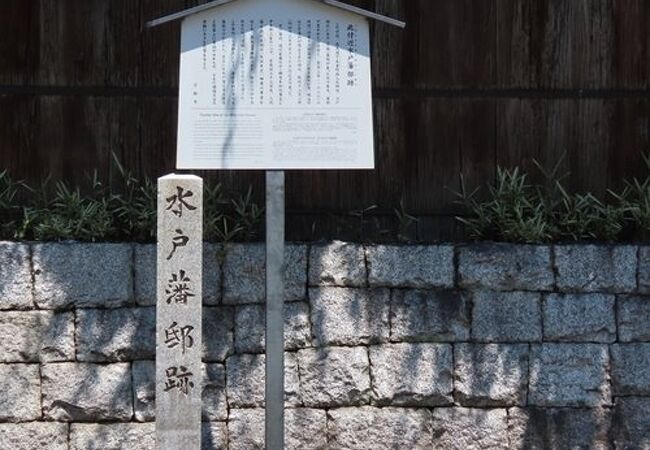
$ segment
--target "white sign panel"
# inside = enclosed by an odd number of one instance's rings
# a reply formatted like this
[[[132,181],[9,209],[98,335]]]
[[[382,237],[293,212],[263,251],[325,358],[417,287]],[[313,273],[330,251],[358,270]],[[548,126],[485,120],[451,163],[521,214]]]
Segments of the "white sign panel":
[[[177,167],[183,169],[367,169],[374,167],[369,35],[368,22],[362,17],[309,0],[241,0],[185,18],[182,29]]]

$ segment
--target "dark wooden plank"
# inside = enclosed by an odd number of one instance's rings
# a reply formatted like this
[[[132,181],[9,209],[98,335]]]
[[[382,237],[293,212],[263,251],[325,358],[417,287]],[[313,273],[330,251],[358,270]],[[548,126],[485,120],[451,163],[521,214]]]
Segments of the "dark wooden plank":
[[[642,154],[650,155],[650,99],[638,99],[614,100],[608,102],[612,113],[610,125],[610,147],[607,162],[607,185],[615,188],[620,188],[624,178],[639,177],[648,177],[648,169],[643,160]]]
[[[106,26],[109,15],[109,2],[102,0],[89,0],[81,2],[63,2],[55,0],[40,0],[40,68],[38,76],[38,85],[73,86],[86,85],[95,86],[104,84],[108,65],[107,49],[110,43],[107,39]]]
[[[141,49],[140,54],[141,60],[140,67],[141,67],[139,84],[143,86],[168,87],[178,87],[178,81],[180,46],[180,22],[175,22],[164,26],[153,28],[146,28],[141,31]],[[195,5],[183,0],[169,0],[162,2],[155,0],[140,0],[140,16],[144,22]]]
[[[572,174],[565,182],[572,191],[589,191],[603,196],[607,188],[620,186],[623,178],[638,174],[643,167],[641,153],[649,147],[649,120],[650,112],[647,100],[626,99],[620,100],[587,99],[572,100],[511,99],[499,102],[497,149],[499,164],[505,167],[520,166],[530,174],[532,181],[539,181],[543,179],[533,163],[534,158],[549,170],[565,155],[560,172]]]
[[[37,179],[43,175],[39,167],[38,155],[37,151],[38,145],[35,130],[39,121],[39,98],[32,96],[6,95],[0,97],[0,171],[7,170],[16,179],[30,178]]]
[[[397,62],[384,70],[397,71],[390,75],[377,77],[378,87],[382,87],[382,82],[385,78],[394,86],[399,72],[402,87],[439,88],[483,87],[495,85],[496,77],[494,49],[496,39],[495,14],[495,0],[489,0],[477,2],[470,0],[409,0],[402,2],[403,18],[407,23],[403,38],[394,32],[390,36],[403,40],[400,51],[404,54],[395,57]]]
[[[610,86],[613,60],[613,37],[612,8],[610,0],[592,0],[583,2],[558,0],[502,0],[498,2],[497,34],[498,86],[510,88],[597,88]]]
[[[414,163],[416,169],[410,189],[410,197],[405,205],[417,214],[453,214],[459,210],[454,192],[460,191],[460,177],[462,173],[468,184],[474,184],[480,179],[490,178],[494,169],[495,134],[494,130],[495,112],[493,100],[443,99],[431,99],[419,102],[419,115],[408,121],[408,133],[416,136],[412,140]]]
[[[400,29],[384,23],[373,23],[372,28],[371,42],[372,46],[372,61],[373,85],[377,88],[400,88],[402,83],[402,69],[404,62],[407,40],[407,36],[413,36],[412,23],[407,23],[407,29]],[[405,2],[398,0],[376,0],[376,11],[381,14],[402,20],[406,18]],[[407,41],[412,42],[412,38]]]
[[[15,84],[20,85],[32,83],[34,77],[38,70],[39,58],[39,10],[37,2],[32,0],[5,0],[0,3],[0,29],[4,35],[0,41],[0,84],[10,85]]]
[[[650,88],[650,34],[648,30],[650,22],[650,3],[646,0],[613,0],[614,34],[614,47],[615,51],[614,64],[614,83],[617,87],[632,88]]]

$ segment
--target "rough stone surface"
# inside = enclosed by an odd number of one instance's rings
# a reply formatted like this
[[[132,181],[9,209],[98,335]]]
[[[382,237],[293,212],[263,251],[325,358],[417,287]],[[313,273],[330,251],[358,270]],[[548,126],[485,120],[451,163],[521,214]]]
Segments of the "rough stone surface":
[[[460,247],[458,253],[458,267],[459,283],[461,287],[511,291],[515,290],[538,290],[547,291],[553,289],[554,279],[551,263],[551,255],[549,246],[517,245],[501,243],[479,243]]]
[[[616,399],[612,423],[612,434],[615,450],[645,450],[650,449],[650,414],[650,398],[620,397]]]
[[[307,349],[298,351],[298,362],[300,373],[300,381],[301,397],[305,406],[312,407],[332,407],[368,404],[371,392],[369,373],[369,362],[366,347],[330,347],[317,349]]]
[[[529,405],[553,407],[565,406],[580,407],[593,407],[611,405],[611,390],[607,372],[609,364],[608,349],[606,345],[592,344],[543,344],[532,346],[530,370],[529,393],[528,399]]]
[[[87,244],[73,243],[51,244],[34,244],[33,249],[35,303],[42,309],[54,309],[65,308],[73,305],[79,307],[101,307],[106,308],[123,306],[131,303],[132,279],[131,261],[132,251],[130,244]]]
[[[285,449],[290,450],[327,450],[326,425],[326,411],[305,408],[285,409]],[[228,423],[230,442],[229,450],[265,450],[264,443],[264,434],[265,418],[263,409],[232,409]]]
[[[456,245],[456,285],[435,285],[427,268],[431,259],[409,255],[443,253],[439,247],[407,246],[370,247],[338,242],[312,247],[295,245],[300,262],[292,267],[296,295],[286,306],[287,448],[299,450],[412,449],[540,449],[650,450],[650,247],[621,246],[575,245],[559,246],[557,263],[552,247],[484,244]],[[155,294],[155,246],[132,244],[0,244],[0,381],[0,450],[154,449],[146,430],[153,430],[155,417],[154,308]],[[195,371],[203,375],[203,450],[262,450],[264,441],[264,305],[263,245],[234,245],[247,265],[230,260],[231,293],[244,294],[220,306],[219,282],[213,284],[215,295],[204,308],[204,365]],[[366,261],[380,250],[385,252],[383,285],[369,287]],[[217,278],[225,254],[216,252],[207,262]],[[33,299],[32,258],[37,266],[36,289],[42,297]],[[508,428],[503,427],[506,407]],[[439,257],[438,268],[447,270]]]
[[[156,304],[157,297],[156,288],[156,244],[135,245],[134,255],[135,273],[135,300],[140,305],[152,306]],[[204,243],[203,258],[203,284],[202,292],[204,305],[217,305],[220,301],[221,272],[219,259],[222,247],[219,245]]]
[[[637,343],[635,344],[616,344],[611,346],[612,368],[612,387],[614,395],[641,395],[650,396],[650,343]]]
[[[309,295],[311,307],[311,317],[315,342],[317,346],[330,345],[355,345],[379,343],[388,340],[390,331],[389,319],[390,305],[390,291],[386,289],[317,288],[309,290]]]
[[[431,416],[429,411],[425,409],[360,407],[362,408],[349,408],[333,409],[328,412],[329,422],[328,426],[329,450],[394,450],[398,449],[421,450],[431,450]]]
[[[134,413],[135,420],[141,422],[147,422],[155,420],[155,361],[134,361],[132,366]]]
[[[31,422],[27,423],[11,424],[8,423],[0,424],[0,450],[38,450],[42,449],[53,450],[68,450],[68,425],[64,423],[40,422]]]
[[[617,320],[618,318],[618,327],[619,339],[624,342],[639,341],[650,341],[650,297],[634,296],[619,296],[617,305],[618,311]]]
[[[139,423],[91,424],[85,424],[73,423],[70,428],[70,450],[154,450],[155,446],[155,426],[152,422],[143,424]]]
[[[245,305],[237,307],[235,317],[235,352],[240,353],[263,353],[265,349],[265,310],[264,305]],[[311,346],[311,330],[309,316],[309,305],[305,302],[291,302],[284,304],[284,315],[285,319],[284,326],[285,349],[290,350]]]
[[[78,361],[95,362],[108,362],[127,361],[139,359],[155,359],[156,331],[156,312],[154,307],[142,307],[140,308],[98,309],[81,309],[77,311],[76,341],[77,345],[77,357]]]
[[[573,292],[577,291],[588,292],[598,291],[618,293],[629,293],[636,290],[637,280],[637,247],[629,246],[581,245],[555,246],[555,262],[557,274],[557,285],[560,290]]]
[[[326,245],[315,245],[310,248],[309,269],[309,285],[314,286],[365,287],[367,282],[367,274],[365,260],[365,251],[361,245],[336,241]]]
[[[222,422],[202,422],[202,435],[201,450],[228,450],[228,431],[226,423]]]
[[[28,245],[20,244],[9,242],[0,242],[0,310],[9,309],[26,309],[34,307],[34,303],[32,287],[32,277],[30,265],[30,249]]]
[[[392,294],[391,307],[391,341],[459,341],[469,339],[470,329],[470,307],[465,294],[455,291],[394,290]]]
[[[223,269],[224,285],[223,303],[230,304],[264,303],[265,298],[265,248],[263,244],[229,244],[225,250],[225,260]],[[285,300],[290,301],[302,300],[306,297],[307,271],[307,246],[289,244],[285,246]]]
[[[639,292],[646,294],[650,294],[650,246],[641,246],[639,249],[639,257],[638,280],[638,286]]]
[[[369,347],[369,351],[371,367],[371,378],[373,390],[373,403],[384,405],[407,406],[431,406],[448,405],[453,403],[453,366],[452,345],[440,344],[419,343],[415,344],[402,343]]]
[[[203,368],[203,392],[202,396],[203,406],[202,418],[206,421],[226,421],[228,414],[226,395],[226,373],[223,364],[205,364]],[[155,361],[135,361],[132,368],[133,374],[135,420],[142,422],[155,421]]]
[[[507,413],[505,409],[490,409],[492,410],[465,408],[441,408],[433,410],[432,426],[433,430],[433,448],[438,448],[448,450],[499,450],[508,448],[507,431]]]
[[[221,364],[205,364],[203,374],[203,392],[202,397],[203,407],[202,416],[204,421],[225,421],[228,417],[228,407],[226,393],[226,372],[225,367]]]
[[[0,364],[0,421],[8,421],[10,422],[35,420],[41,417],[41,385],[39,377],[39,368],[38,364]]]
[[[553,341],[584,342],[599,342],[610,343],[616,341],[615,299],[614,295],[596,294],[549,294],[543,301],[544,340]]]
[[[224,362],[226,358],[234,352],[234,309],[231,307],[205,307],[202,314],[203,318],[203,360],[207,362]]]
[[[541,341],[542,335],[541,297],[539,293],[524,292],[506,292],[480,291],[474,293],[474,304],[472,318],[472,338],[479,341],[492,342],[518,342]]]
[[[74,360],[75,355],[74,332],[74,314],[70,312],[56,313],[49,311],[0,311],[0,362],[46,362]]]
[[[455,389],[458,401],[464,406],[500,406],[525,405],[527,392],[529,355],[528,345],[522,344],[456,344],[454,348],[455,374]]]
[[[265,379],[265,355],[256,355],[244,354],[230,356],[226,362],[227,378],[227,389],[228,403],[231,408],[241,408],[264,407]],[[292,353],[285,353],[285,402],[287,406],[299,406],[299,381],[296,355]]]
[[[595,450],[609,450],[608,433],[610,418],[609,411],[602,409],[548,408],[511,408],[509,412],[508,434],[512,449],[543,450],[584,449]]]
[[[133,414],[132,386],[130,365],[126,363],[103,365],[80,363],[55,363],[42,366],[43,411],[47,419],[61,421],[129,421]]]
[[[366,249],[369,285],[373,287],[401,287],[424,288],[436,287],[451,288],[454,284],[454,247],[449,245],[427,246],[383,246],[371,246]]]

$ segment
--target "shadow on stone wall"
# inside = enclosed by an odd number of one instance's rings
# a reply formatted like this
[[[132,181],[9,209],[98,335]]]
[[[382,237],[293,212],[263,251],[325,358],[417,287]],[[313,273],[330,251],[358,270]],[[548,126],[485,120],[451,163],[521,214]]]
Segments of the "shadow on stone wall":
[[[639,282],[645,275],[649,251],[592,246],[559,248],[486,244],[466,246],[362,246],[354,244],[335,243],[290,247],[287,253],[286,356],[287,448],[304,450],[447,449],[637,449],[650,448],[650,304],[647,287]],[[155,253],[148,246],[73,244],[0,244],[0,427],[0,449],[149,449],[154,447],[155,304]],[[211,253],[208,277],[218,284],[204,307],[204,372],[203,449],[253,450],[264,448],[263,253],[256,245],[233,245]]]

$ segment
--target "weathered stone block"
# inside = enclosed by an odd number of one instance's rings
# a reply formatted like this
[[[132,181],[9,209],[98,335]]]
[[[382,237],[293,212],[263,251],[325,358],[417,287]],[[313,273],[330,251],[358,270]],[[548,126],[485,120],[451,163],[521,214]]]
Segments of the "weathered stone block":
[[[551,407],[558,406],[589,407],[605,406],[611,404],[611,390],[607,372],[609,364],[608,350],[606,345],[592,344],[544,344],[532,346],[528,401],[530,405]]]
[[[367,283],[367,272],[365,262],[365,253],[364,249],[361,245],[336,241],[325,245],[315,245],[311,247],[309,263],[309,285],[314,286],[364,287]]]
[[[389,318],[390,306],[390,291],[386,289],[317,288],[308,290],[311,306],[311,317],[316,345],[357,345],[382,342],[388,340],[390,332]]]
[[[610,343],[616,341],[615,299],[614,295],[610,295],[591,293],[593,294],[550,294],[543,300],[544,328],[544,339],[551,341],[586,342],[599,342]]]
[[[517,290],[530,290],[547,291],[552,289],[554,285],[554,277],[551,262],[551,252],[549,246],[525,245],[518,245],[503,243],[482,243],[458,247],[458,261],[459,285],[466,288],[479,288],[510,291]]]
[[[225,367],[221,364],[205,364],[203,374],[203,388],[202,401],[203,405],[202,416],[204,421],[225,421],[228,417],[228,409],[226,393],[226,372]]]
[[[264,305],[244,305],[237,308],[235,319],[235,349],[237,353],[263,353],[265,349],[265,310]],[[285,349],[290,350],[311,346],[311,330],[309,318],[309,305],[305,302],[291,302],[284,304],[284,315],[285,319],[284,326]]]
[[[650,414],[650,398],[628,397],[619,397],[616,400],[612,422],[612,429],[611,433],[613,440],[615,450],[645,450],[650,449]]]
[[[265,379],[265,355],[255,355],[245,354],[230,356],[226,362],[228,403],[231,408],[264,407]],[[298,369],[296,355],[292,353],[285,353],[285,405],[290,406],[300,406]]]
[[[611,346],[612,368],[612,387],[615,395],[641,395],[650,396],[650,343],[637,343],[635,344],[616,344]],[[646,320],[650,320],[650,317],[646,316]]]
[[[225,258],[223,270],[224,284],[223,303],[230,304],[264,303],[265,299],[265,248],[263,244],[228,244],[225,249]],[[292,301],[302,300],[306,297],[307,274],[307,247],[302,245],[290,245],[285,246],[285,301]]]
[[[138,305],[151,306],[156,305],[157,301],[156,275],[157,271],[157,244],[142,244],[134,246],[134,284],[135,300]]]
[[[9,242],[0,242],[0,310],[11,309],[29,309],[34,307],[34,301],[32,287],[32,276],[30,264],[30,249],[28,245]]]
[[[613,246],[599,245],[568,245],[555,247],[555,262],[557,274],[557,285],[560,290],[572,292],[592,292],[597,291],[617,293],[628,293],[636,290],[637,283],[636,279],[637,271],[637,247],[617,245]]]
[[[431,449],[431,413],[425,409],[360,407],[361,408],[345,408],[328,410],[328,441],[330,450],[392,450],[396,449],[425,450]]]
[[[203,407],[202,416],[204,421],[226,421],[228,414],[226,396],[226,373],[223,364],[205,364],[203,368],[203,391],[202,395]],[[155,421],[155,361],[135,361],[132,368],[133,372],[135,420],[143,422]]]
[[[226,422],[202,422],[202,435],[201,450],[228,450],[228,432]]]
[[[43,410],[46,418],[59,421],[127,421],[131,419],[133,412],[131,371],[129,363],[123,363],[104,365],[81,363],[55,363],[43,365],[42,370]]]
[[[650,341],[650,306],[650,297],[636,296],[620,296],[618,299],[618,316],[617,314],[619,338],[621,342],[642,341]]]
[[[27,423],[12,424],[6,423],[0,424],[0,449],[3,450],[68,450],[68,425],[64,423],[40,422],[31,422]]]
[[[478,406],[482,407],[493,406],[525,405],[527,392],[529,354],[528,345],[522,344],[455,344],[454,349],[455,373],[455,389],[459,402],[465,406]]]
[[[470,307],[465,295],[457,291],[395,290],[392,294],[391,317],[391,340],[396,341],[456,341],[469,339],[470,319]]]
[[[41,384],[39,376],[39,368],[38,364],[0,364],[0,421],[8,421],[10,422],[35,420],[41,418]]]
[[[479,291],[474,293],[473,298],[474,303],[472,319],[472,337],[478,341],[499,342],[515,342],[542,341],[541,295],[537,293],[523,292],[505,292]]]
[[[134,416],[136,421],[141,422],[155,421],[155,361],[133,361],[132,367],[134,410]]]
[[[156,285],[156,244],[135,245],[134,257],[135,271],[135,300],[140,305],[155,305],[157,300]],[[221,270],[220,257],[222,250],[221,245],[203,243],[203,281],[202,285],[203,305],[216,305],[220,303],[221,289]]]
[[[650,246],[640,246],[639,249],[639,257],[638,280],[638,286],[639,292],[646,294],[650,294]]]
[[[0,311],[0,362],[45,362],[74,360],[75,355],[74,332],[74,314],[70,312],[60,313],[54,313],[50,311]]]
[[[46,309],[66,308],[72,305],[79,307],[118,307],[132,303],[131,295],[133,282],[132,277],[132,247],[128,244],[86,244],[72,243],[50,244],[34,244],[33,252],[35,301],[39,308]]]
[[[76,341],[77,345],[77,357],[79,361],[94,362],[107,362],[128,361],[138,359],[155,359],[156,333],[156,312],[154,307],[142,307],[140,308],[99,309],[78,309],[77,314]]]
[[[224,362],[226,358],[234,352],[234,327],[235,323],[234,316],[234,309],[231,307],[204,307],[202,316],[203,318],[203,360],[207,362]]]
[[[433,431],[433,446],[428,448],[438,448],[448,450],[487,450],[508,449],[507,430],[507,413],[505,409],[442,408],[433,409],[432,427]]]
[[[368,264],[369,282],[370,287],[397,287],[430,288],[435,287],[450,288],[454,287],[454,250],[452,245],[422,246],[383,246],[370,246],[366,250]]]
[[[374,403],[381,405],[406,406],[433,406],[453,404],[453,368],[452,349],[451,345],[422,343],[414,344],[402,343],[404,344],[389,344],[370,347],[369,351],[371,368],[371,378]]]
[[[368,404],[371,392],[369,373],[369,362],[366,347],[329,347],[316,349],[306,349],[298,351],[298,362],[300,373],[300,380],[301,398],[305,406],[312,407],[331,407]]]
[[[323,450],[327,449],[326,429],[327,425],[326,412],[321,410],[302,408],[292,409],[285,409],[285,449],[290,450]],[[263,409],[232,409],[228,423],[230,443],[229,450],[265,450],[264,442],[265,438],[264,434],[265,418]]]
[[[151,423],[80,424],[78,423],[72,423],[70,429],[70,450],[155,450],[155,425]]]
[[[607,450],[611,448],[608,439],[608,432],[610,420],[610,415],[608,411],[600,408],[590,409],[560,408],[511,408],[509,412],[508,436],[513,449],[544,450],[576,449]]]

